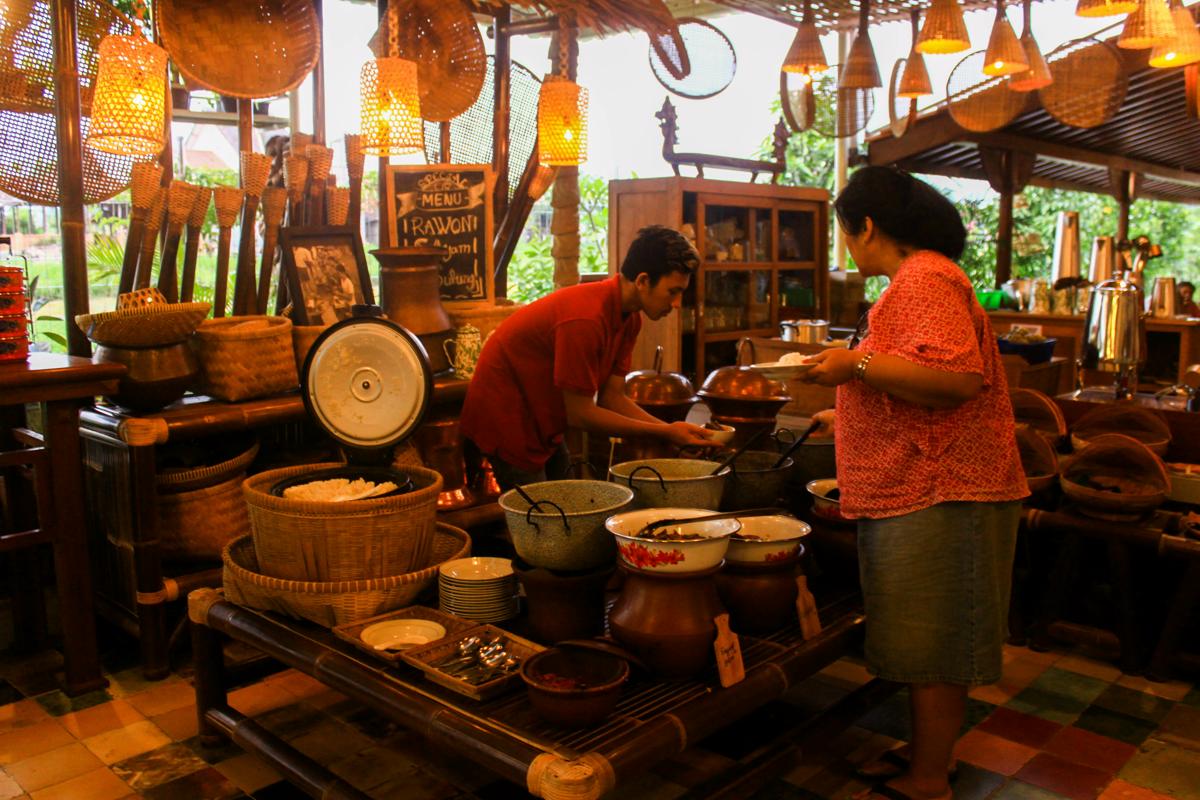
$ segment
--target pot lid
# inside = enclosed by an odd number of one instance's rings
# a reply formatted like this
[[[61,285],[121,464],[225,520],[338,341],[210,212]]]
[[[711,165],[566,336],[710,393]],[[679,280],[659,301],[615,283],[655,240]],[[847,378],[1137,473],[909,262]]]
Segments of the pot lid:
[[[676,373],[663,373],[653,370],[641,370],[628,373],[625,378],[624,393],[636,403],[657,405],[693,402],[696,400],[691,382],[683,375]]]
[[[304,364],[302,385],[303,399],[312,419],[347,451],[348,460],[357,464],[390,460],[390,448],[406,438],[419,424],[431,400],[433,383],[428,358],[418,338],[401,326],[377,316],[360,316],[341,321],[332,326],[315,341]]]
[[[768,379],[757,372],[747,367],[728,366],[716,369],[707,376],[699,393],[700,397],[711,396],[751,401],[768,400],[791,400],[790,395],[785,385]]]

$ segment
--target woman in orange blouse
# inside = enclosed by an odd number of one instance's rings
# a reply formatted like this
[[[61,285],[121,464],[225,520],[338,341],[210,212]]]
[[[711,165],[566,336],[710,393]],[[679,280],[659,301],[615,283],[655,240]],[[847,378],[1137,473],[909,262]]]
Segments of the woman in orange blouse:
[[[885,275],[890,284],[866,316],[866,327],[852,348],[825,350],[803,380],[837,388],[836,429],[841,513],[859,520],[858,551],[867,623],[866,657],[873,674],[909,685],[913,740],[907,751],[863,766],[862,775],[893,778],[873,791],[885,797],[950,798],[948,767],[964,716],[968,687],[999,680],[1020,501],[1028,492],[1015,441],[1013,415],[994,333],[966,275],[954,262],[965,245],[965,231],[955,206],[928,185],[894,168],[869,167],[856,171],[834,205],[850,253],[864,276]]]

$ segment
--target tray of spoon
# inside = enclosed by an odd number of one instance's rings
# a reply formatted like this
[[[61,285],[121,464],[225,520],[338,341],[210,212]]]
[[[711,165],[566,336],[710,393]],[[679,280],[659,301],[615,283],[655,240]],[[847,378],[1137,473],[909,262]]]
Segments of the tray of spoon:
[[[401,652],[401,658],[424,673],[427,679],[457,693],[478,700],[484,700],[496,696],[520,681],[519,668],[525,659],[547,648],[489,624],[481,624],[424,646],[412,648]]]

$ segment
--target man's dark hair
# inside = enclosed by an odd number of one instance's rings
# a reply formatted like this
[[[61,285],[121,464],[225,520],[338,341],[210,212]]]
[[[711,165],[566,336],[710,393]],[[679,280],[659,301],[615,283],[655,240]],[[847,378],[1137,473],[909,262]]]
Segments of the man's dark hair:
[[[642,228],[630,246],[621,267],[622,276],[634,282],[640,273],[647,273],[651,286],[656,285],[661,278],[673,272],[678,272],[691,276],[699,265],[699,254],[684,236],[676,230],[660,225],[653,225]]]
[[[1184,281],[1178,284],[1177,289],[1181,289],[1187,287],[1195,293],[1195,285],[1190,281]]]
[[[862,231],[865,218],[871,218],[876,227],[899,242],[920,249],[934,250],[953,260],[961,257],[966,241],[966,232],[957,209],[950,201],[928,184],[898,169],[880,166],[868,166],[856,170],[834,202],[834,208],[845,230],[854,236]]]

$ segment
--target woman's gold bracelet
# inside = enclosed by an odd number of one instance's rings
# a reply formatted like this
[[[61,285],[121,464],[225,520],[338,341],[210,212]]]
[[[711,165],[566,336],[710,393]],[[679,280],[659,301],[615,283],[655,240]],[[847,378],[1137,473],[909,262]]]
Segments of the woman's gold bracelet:
[[[854,378],[861,381],[865,381],[866,370],[874,354],[872,353],[867,353],[857,362],[854,368],[853,373]]]

